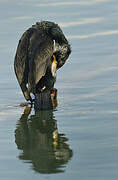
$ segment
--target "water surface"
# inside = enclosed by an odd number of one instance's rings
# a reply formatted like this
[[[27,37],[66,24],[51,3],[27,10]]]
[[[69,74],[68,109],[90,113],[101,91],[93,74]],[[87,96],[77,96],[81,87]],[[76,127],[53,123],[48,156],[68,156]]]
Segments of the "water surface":
[[[0,152],[0,179],[4,180],[8,180],[32,179],[36,180],[51,179],[72,179],[114,180],[118,180],[118,173],[117,169],[118,165],[118,133],[117,129],[118,125],[118,82],[118,24],[117,20],[118,14],[118,0],[82,0],[74,1],[70,0],[66,1],[58,0],[45,0],[45,2],[38,0],[23,0],[19,1],[15,0],[0,0],[0,15],[1,19],[0,28],[0,54],[1,58],[0,65]],[[36,115],[33,109],[26,109],[18,105],[25,101],[14,74],[13,64],[16,48],[19,40],[23,32],[33,24],[41,20],[47,20],[59,23],[70,42],[72,47],[72,53],[66,65],[57,72],[57,81],[55,86],[58,90],[58,106],[54,112],[42,112]],[[58,135],[57,140],[53,139],[54,135]]]

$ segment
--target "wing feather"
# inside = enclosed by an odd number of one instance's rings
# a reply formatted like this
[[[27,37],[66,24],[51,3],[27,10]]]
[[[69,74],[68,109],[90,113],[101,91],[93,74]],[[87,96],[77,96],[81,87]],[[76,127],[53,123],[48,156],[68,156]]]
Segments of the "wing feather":
[[[33,29],[31,28],[29,29],[24,33],[19,41],[15,57],[14,64],[14,69],[19,83],[20,85],[23,81],[27,81],[28,77],[27,78],[28,74],[28,54],[29,40],[33,32]]]
[[[43,33],[45,32],[38,32],[38,31],[31,37],[30,41],[29,52],[29,74],[28,85],[32,92],[35,90],[37,84],[40,80],[45,74],[47,69],[50,65],[51,57],[53,54],[53,40],[46,34]]]

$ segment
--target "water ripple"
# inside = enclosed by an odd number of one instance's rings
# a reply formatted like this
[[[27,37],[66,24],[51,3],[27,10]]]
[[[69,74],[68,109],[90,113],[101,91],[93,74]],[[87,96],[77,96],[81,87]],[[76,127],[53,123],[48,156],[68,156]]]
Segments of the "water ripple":
[[[84,94],[79,97],[78,100],[82,100],[90,98],[94,98],[98,96],[102,96],[108,94],[112,92],[118,91],[118,85],[113,85],[112,87],[108,87],[100,90],[97,90],[96,92]]]
[[[107,31],[94,33],[86,35],[73,35],[67,37],[70,39],[84,39],[91,38],[99,36],[103,36],[114,35],[118,34],[118,30],[110,30],[112,31]]]
[[[79,5],[90,5],[98,3],[102,3],[112,1],[110,0],[93,0],[89,1],[83,1],[85,2],[81,1],[77,2],[76,1],[68,2],[58,2],[46,3],[42,3],[36,5],[38,6],[44,6],[42,7],[47,6],[66,6]]]
[[[86,71],[82,71],[78,70],[80,71],[76,70],[78,71],[74,70],[76,71],[71,75],[71,77],[73,80],[73,82],[75,82],[79,81],[77,82],[82,81],[87,81],[91,79],[96,78],[96,77],[104,75],[106,72],[107,74],[111,72],[112,74],[114,71],[118,71],[118,69],[117,65],[115,66],[109,67],[105,67],[93,70],[94,71],[90,71],[84,70]],[[78,73],[78,77],[77,75]]]
[[[60,23],[58,24],[62,27],[68,27],[81,25],[86,24],[94,23],[98,23],[104,20],[102,19],[104,18],[87,18],[85,19],[84,19],[80,21],[70,22]]]

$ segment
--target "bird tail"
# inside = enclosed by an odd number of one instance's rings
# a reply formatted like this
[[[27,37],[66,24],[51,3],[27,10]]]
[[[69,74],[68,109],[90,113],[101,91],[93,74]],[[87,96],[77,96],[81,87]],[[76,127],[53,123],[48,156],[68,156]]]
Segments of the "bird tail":
[[[35,111],[42,110],[49,110],[53,109],[53,103],[52,105],[51,95],[50,91],[45,91],[41,92],[37,94],[35,94],[35,96],[34,107]]]

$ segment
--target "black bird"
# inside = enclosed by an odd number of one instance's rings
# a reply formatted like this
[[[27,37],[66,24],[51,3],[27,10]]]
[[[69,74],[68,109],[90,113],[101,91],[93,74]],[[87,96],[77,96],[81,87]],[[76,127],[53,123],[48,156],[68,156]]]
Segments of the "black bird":
[[[30,93],[33,93],[36,99],[37,94],[42,96],[39,99],[42,101],[44,98],[44,105],[50,95],[50,93],[54,86],[54,84],[56,80],[56,70],[63,66],[65,63],[71,52],[70,44],[68,42],[61,29],[58,25],[53,22],[45,21],[41,21],[43,22],[38,22],[30,28],[24,32],[24,33],[21,38],[18,45],[15,57],[14,66],[16,76],[22,91],[26,100],[30,100],[32,103],[32,99]]]

